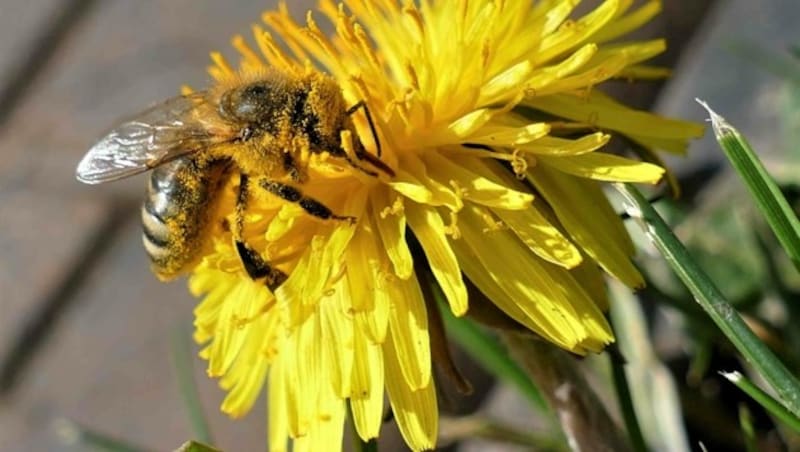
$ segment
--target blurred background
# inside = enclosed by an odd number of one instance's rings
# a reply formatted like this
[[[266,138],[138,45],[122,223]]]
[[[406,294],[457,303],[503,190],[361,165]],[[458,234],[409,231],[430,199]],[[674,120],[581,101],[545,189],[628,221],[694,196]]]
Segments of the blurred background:
[[[198,348],[190,342],[193,301],[182,280],[162,285],[150,274],[140,238],[139,204],[143,198],[143,177],[99,187],[84,186],[74,180],[74,168],[85,151],[117,120],[177,93],[180,85],[205,86],[209,50],[220,50],[232,57],[228,40],[236,33],[246,34],[264,9],[275,7],[275,0],[0,0],[0,450],[19,451],[100,449],[94,433],[146,450],[171,450],[193,436],[190,408],[181,394],[190,381],[196,382],[200,403],[218,447],[231,451],[261,449],[266,437],[264,401],[242,420],[231,420],[218,411],[224,393],[205,375],[204,364],[194,357]],[[706,116],[693,97],[703,98],[748,136],[772,169],[790,180],[800,151],[788,145],[800,137],[800,61],[787,50],[800,47],[800,3],[795,0],[721,0],[715,1],[665,0],[663,15],[637,34],[638,38],[667,37],[670,49],[656,63],[675,67],[675,76],[665,83],[611,83],[609,89],[630,104],[697,121]],[[463,356],[462,367],[478,390],[469,399],[450,394],[444,410],[499,422],[525,432],[533,416],[513,388],[495,383],[489,375]],[[725,163],[710,136],[693,144],[689,158],[671,161],[686,182],[687,203],[709,195],[702,190]],[[675,336],[673,311],[648,310],[658,350],[683,362],[689,343]],[[531,448],[475,439],[474,431],[444,421],[442,446],[460,450],[526,450]],[[742,447],[735,439],[725,440],[725,423],[712,432],[692,428],[697,419],[686,420],[693,444],[700,440],[731,451]],[[390,421],[382,438],[384,450],[398,450],[402,445]],[[738,281],[758,264],[744,260],[723,276]],[[681,233],[690,237],[708,229],[706,222],[688,223]],[[294,0],[289,7],[299,17],[315,2]],[[759,297],[756,281],[742,288],[742,297]],[[671,282],[666,278],[659,287],[669,296]],[[686,367],[673,373],[680,382],[687,376]],[[685,215],[682,205],[674,206],[675,218]],[[698,399],[684,401],[687,413]],[[711,258],[722,251],[708,248]]]

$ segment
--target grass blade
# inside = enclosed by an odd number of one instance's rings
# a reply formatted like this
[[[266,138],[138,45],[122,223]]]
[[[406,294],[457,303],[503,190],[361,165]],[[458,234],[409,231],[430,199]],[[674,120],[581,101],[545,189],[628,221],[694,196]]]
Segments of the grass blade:
[[[757,440],[753,423],[752,415],[745,404],[739,404],[739,418],[740,424],[744,438],[745,446],[747,452],[758,452]]]
[[[192,346],[188,338],[190,337],[183,328],[175,328],[172,337],[172,355],[174,366],[177,376],[177,382],[187,411],[194,435],[203,443],[212,443],[212,436],[208,423],[205,417],[194,378],[192,358]]]
[[[609,291],[611,296],[610,317],[620,352],[626,361],[623,369],[628,380],[637,383],[629,387],[636,424],[641,430],[648,446],[652,450],[668,452],[682,452],[690,449],[681,409],[677,386],[669,370],[659,359],[653,347],[650,334],[647,328],[647,321],[640,302],[628,287],[615,280],[609,280]],[[621,367],[618,357],[611,355],[612,366]],[[627,429],[631,431],[632,420],[626,420]]]
[[[766,170],[754,151],[745,138],[722,117],[715,112],[703,101],[696,99],[709,113],[716,139],[736,170],[744,181],[757,204],[784,249],[798,270],[800,270],[800,222],[789,204],[772,178]]]
[[[739,372],[720,372],[721,375],[748,395],[783,424],[791,429],[800,435],[800,420],[785,408],[771,396],[758,387],[743,375]]]
[[[633,450],[637,452],[646,452],[648,449],[637,418],[625,369],[625,361],[618,349],[616,350],[609,348],[613,382],[626,428]],[[615,347],[612,343],[611,347]]]
[[[735,347],[754,367],[773,388],[786,408],[797,416],[800,416],[800,383],[757,336],[752,332],[732,305],[724,298],[719,290],[693,259],[665,222],[634,185],[617,183],[613,184],[625,198],[625,208],[629,216],[639,224],[645,233],[693,295],[696,300]]]

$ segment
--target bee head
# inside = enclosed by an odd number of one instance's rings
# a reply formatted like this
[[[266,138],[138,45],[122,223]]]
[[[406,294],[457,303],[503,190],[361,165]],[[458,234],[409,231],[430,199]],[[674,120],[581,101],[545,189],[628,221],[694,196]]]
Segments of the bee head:
[[[272,90],[268,83],[261,82],[257,82],[242,87],[225,92],[221,98],[219,104],[220,114],[224,117],[239,123],[252,124],[259,124],[269,118],[274,102]]]

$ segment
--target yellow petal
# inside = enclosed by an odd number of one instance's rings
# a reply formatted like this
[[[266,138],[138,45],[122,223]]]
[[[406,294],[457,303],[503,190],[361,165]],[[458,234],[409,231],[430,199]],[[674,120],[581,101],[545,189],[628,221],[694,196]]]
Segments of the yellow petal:
[[[385,249],[387,254],[393,265],[395,274],[402,279],[407,279],[411,275],[413,268],[413,261],[405,238],[406,220],[403,210],[402,197],[397,197],[394,202],[389,201],[388,191],[384,190],[377,191],[372,198],[373,217],[383,245],[381,249]]]
[[[219,313],[228,295],[234,288],[238,281],[237,277],[219,271],[202,267],[194,272],[189,280],[190,290],[195,297],[204,296],[202,302],[198,304],[194,311],[195,318],[194,323],[195,328],[194,339],[199,345],[213,338],[219,318]]]
[[[550,34],[557,30],[572,13],[574,9],[580,2],[580,0],[546,0],[535,3],[530,13],[535,20],[533,30],[539,30],[540,36],[545,36]],[[530,5],[523,3],[511,3],[519,8],[516,12],[519,14],[527,14],[526,8],[531,8]]]
[[[482,127],[492,118],[493,114],[489,108],[483,108],[471,112],[461,117],[449,125],[448,128],[454,137],[456,142],[469,137],[476,131]]]
[[[540,156],[542,162],[563,172],[581,177],[604,181],[653,183],[658,183],[664,174],[664,169],[654,164],[629,159],[601,152],[595,152],[578,156],[556,157]]]
[[[394,301],[391,294],[386,286],[386,281],[392,278],[382,278],[377,281],[374,303],[371,311],[359,311],[354,313],[354,318],[360,330],[364,332],[368,339],[374,343],[379,344],[384,342],[388,328],[390,311],[393,309]]]
[[[328,367],[328,376],[331,380],[333,392],[339,397],[344,398],[349,396],[351,391],[351,375],[354,357],[354,343],[353,320],[345,315],[344,307],[348,302],[344,300],[349,294],[347,280],[342,278],[333,291],[331,296],[323,298],[318,305],[321,319],[321,336],[319,340],[323,347],[327,349],[326,354],[331,357]]]
[[[531,62],[526,60],[514,65],[497,75],[487,82],[481,87],[479,98],[476,105],[491,105],[497,103],[508,95],[509,92],[516,92],[521,85],[528,79],[534,70],[534,66]]]
[[[420,203],[429,203],[433,197],[433,195],[429,189],[416,177],[404,169],[401,168],[396,170],[396,175],[388,185],[394,190],[410,199]]]
[[[384,390],[384,374],[383,351],[381,346],[369,343],[363,335],[356,333],[354,337],[355,350],[351,385],[352,393],[350,400],[354,424],[361,439],[365,441],[378,437],[383,417]]]
[[[233,418],[241,417],[248,412],[261,392],[267,373],[269,362],[263,355],[263,350],[268,347],[277,323],[278,315],[267,315],[262,316],[253,322],[252,327],[248,329],[247,338],[236,359],[220,381],[220,387],[228,391],[220,409]]]
[[[579,251],[561,232],[557,227],[541,213],[535,205],[529,205],[527,209],[519,210],[491,209],[493,213],[499,217],[517,236],[530,249],[542,258],[548,261],[567,268],[571,268],[579,264],[582,259]],[[479,161],[475,159],[463,159],[464,164],[484,175],[488,173],[499,179],[503,186],[524,190],[524,185],[510,174],[496,162]]]
[[[609,41],[626,34],[638,28],[646,23],[662,10],[661,0],[650,0],[635,11],[615,20],[608,26],[599,31],[592,36],[592,40],[599,43]]]
[[[208,373],[214,376],[224,375],[235,359],[247,339],[251,321],[261,310],[271,298],[269,291],[265,287],[247,279],[236,285],[228,295],[226,302],[221,305],[218,316],[218,327],[214,333],[214,339],[211,344]]]
[[[497,285],[501,290],[500,294],[494,289],[493,301],[511,316],[526,325],[533,324],[535,330],[549,340],[567,349],[580,353],[583,347],[591,345],[595,351],[612,340],[610,329],[602,313],[566,270],[554,266],[538,259],[523,246],[510,231],[500,230],[484,233],[480,227],[480,213],[477,208],[471,206],[464,208],[462,226],[463,240],[470,250],[463,255],[464,245],[458,244],[460,259],[464,262],[474,256],[491,279],[481,278],[484,285]],[[481,271],[479,267],[465,265],[464,269],[472,280],[472,271]],[[524,313],[524,319],[516,318],[520,313]]]
[[[631,43],[621,43],[606,45],[595,55],[589,64],[602,65],[602,62],[615,56],[623,57],[626,62],[626,66],[632,66],[652,58],[657,55],[664,52],[667,48],[665,39],[654,39],[647,41],[642,41]]]
[[[430,382],[431,376],[431,365],[430,342],[425,301],[416,277],[412,277],[406,280],[396,279],[388,283],[393,297],[394,305],[390,311],[389,322],[390,332],[397,355],[396,359],[406,381],[406,385],[414,390],[427,386]]]
[[[435,206],[446,206],[451,210],[456,211],[460,209],[462,204],[461,200],[454,192],[452,187],[443,185],[440,181],[428,176],[426,165],[425,161],[415,155],[406,155],[403,160],[405,167],[411,171],[425,187],[431,195],[429,199],[422,203]]]
[[[537,96],[545,97],[552,94],[574,91],[599,84],[619,74],[630,62],[626,55],[622,54],[612,54],[600,60],[597,64],[593,65],[591,61],[586,63],[583,71],[567,77],[560,77],[548,82],[546,85],[532,89],[531,94]]]
[[[545,260],[568,269],[579,265],[582,259],[579,251],[572,243],[532,205],[529,209],[518,211],[496,209],[492,210],[517,236],[526,246],[540,257]]]
[[[287,203],[282,206],[279,212],[270,223],[265,236],[268,241],[277,241],[291,231],[297,217],[304,214],[302,210],[297,204]]]
[[[409,225],[422,246],[432,271],[443,291],[454,314],[459,316],[464,314],[468,307],[467,293],[458,262],[450,246],[444,236],[446,228],[439,214],[431,208],[414,203],[409,203],[406,208],[406,213]]]
[[[511,127],[499,125],[489,125],[482,128],[469,137],[469,143],[484,144],[488,146],[502,146],[515,147],[532,142],[546,136],[550,131],[550,126],[546,123],[540,122],[517,127]]]
[[[384,344],[385,384],[396,422],[404,439],[412,450],[417,451],[433,449],[436,443],[438,428],[438,411],[433,381],[432,379],[426,387],[415,390],[409,388],[404,377],[399,360],[398,352],[395,347],[393,338],[391,333]]]
[[[543,38],[540,51],[536,53],[535,59],[535,63],[540,64],[548,61],[561,54],[582,41],[592,35],[600,29],[614,17],[619,5],[617,0],[606,0],[591,12],[578,20],[571,26],[562,26],[555,32]]]
[[[599,132],[598,133],[590,134],[577,139],[566,139],[555,137],[544,137],[530,143],[519,145],[518,148],[538,155],[567,156],[572,156],[585,154],[596,150],[608,143],[610,139],[610,135]]]
[[[609,308],[608,290],[606,285],[605,276],[602,271],[592,259],[584,259],[582,264],[569,270],[579,284],[586,289],[587,294],[590,296],[602,311],[606,312]]]
[[[642,287],[643,279],[631,261],[631,257],[635,251],[632,242],[619,217],[613,209],[597,183],[558,172],[542,164],[529,171],[530,179],[552,207],[560,222],[577,244],[602,267],[630,287]]]
[[[505,209],[521,210],[529,207],[533,199],[532,195],[520,190],[514,190],[503,184],[497,182],[493,174],[485,169],[482,163],[476,159],[467,157],[459,158],[456,162],[436,152],[426,154],[425,159],[428,164],[430,176],[444,181],[446,180],[459,191],[464,199],[484,205]]]
[[[559,84],[561,80],[580,69],[589,62],[598,50],[596,44],[586,44],[563,60],[554,65],[539,68],[525,84],[526,90],[529,96],[540,96],[558,89],[552,87]]]
[[[333,395],[323,387],[318,399],[315,417],[308,434],[294,440],[293,451],[300,452],[314,452],[323,450],[333,452],[340,451],[343,443],[345,412],[344,401]]]
[[[522,103],[554,115],[586,123],[604,130],[613,130],[624,134],[639,142],[661,149],[672,151],[685,149],[689,139],[702,136],[704,128],[699,124],[690,122],[664,118],[647,112],[639,111],[623,105],[596,90],[592,90],[587,97],[568,94],[555,94],[544,97],[526,98]]]
[[[321,375],[322,367],[321,358],[323,354],[322,345],[319,340],[321,334],[318,316],[313,315],[294,329],[285,342],[279,358],[289,375],[283,379],[287,410],[289,433],[294,438],[307,435],[314,420],[318,392],[322,386]]]
[[[373,309],[378,274],[380,262],[380,250],[377,246],[377,240],[369,217],[362,219],[357,227],[357,232],[345,252],[349,295],[346,300],[352,312],[369,311]]]

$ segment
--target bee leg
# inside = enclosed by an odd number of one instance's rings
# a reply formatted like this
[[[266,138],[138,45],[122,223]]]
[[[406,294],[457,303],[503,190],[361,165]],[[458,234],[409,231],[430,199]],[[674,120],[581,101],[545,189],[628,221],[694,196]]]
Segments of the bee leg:
[[[276,290],[288,277],[285,273],[272,267],[256,252],[249,247],[242,241],[236,241],[236,245],[237,251],[245,269],[253,281],[264,277],[266,286],[272,291]]]
[[[305,177],[301,174],[300,170],[297,166],[292,154],[288,152],[283,152],[283,167],[284,169],[292,180],[292,181],[300,183],[304,181]]]
[[[352,160],[349,156],[345,155],[344,157],[347,162],[354,168],[357,169],[362,172],[371,177],[376,177],[379,175],[375,172],[367,169],[361,166],[356,162]],[[359,156],[358,152],[356,155]]]
[[[352,224],[356,221],[356,218],[351,216],[340,216],[335,214],[326,206],[318,200],[304,196],[300,190],[290,185],[275,181],[266,179],[262,179],[259,184],[269,192],[287,201],[298,204],[308,213],[318,218],[326,220],[330,219],[347,221]]]
[[[369,126],[374,139],[376,145],[376,149],[377,157],[380,158],[381,156],[381,146],[372,117],[368,108],[365,101],[361,100],[349,108],[346,112],[348,116],[353,114],[359,109],[363,109]]]
[[[380,159],[382,152],[381,144],[370,112],[364,100],[361,100],[351,107],[346,111],[347,115],[353,115],[358,109],[363,109],[366,118],[375,142],[377,157],[365,151],[361,145],[356,151],[356,156],[359,160],[363,160],[368,162],[375,167],[379,169],[391,177],[395,177],[395,172]],[[347,162],[357,169],[372,177],[378,177],[376,172],[365,169],[347,157]]]
[[[243,239],[244,215],[245,214],[248,194],[248,178],[245,174],[240,174],[240,179],[239,190],[237,195],[235,215],[235,224],[233,230],[237,252],[248,275],[254,280],[264,278],[268,288],[273,291],[283,283],[288,277],[285,273],[273,267],[261,257],[261,255],[247,245]]]

